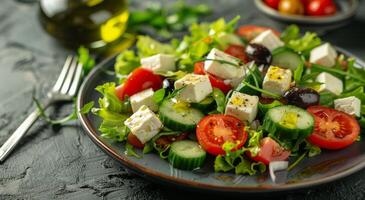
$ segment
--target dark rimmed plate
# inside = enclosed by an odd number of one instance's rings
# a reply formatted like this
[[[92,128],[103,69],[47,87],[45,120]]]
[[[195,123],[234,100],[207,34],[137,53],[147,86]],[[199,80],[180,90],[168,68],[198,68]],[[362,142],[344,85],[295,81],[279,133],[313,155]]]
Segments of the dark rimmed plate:
[[[288,23],[306,24],[315,25],[329,25],[334,24],[341,25],[346,23],[349,19],[355,15],[359,4],[358,0],[336,0],[337,10],[336,14],[332,16],[327,16],[319,17],[313,16],[291,15],[287,15],[283,14],[272,8],[268,6],[261,0],[255,0],[255,4],[258,9],[265,14],[271,18],[280,21]]]
[[[90,138],[104,151],[123,165],[143,177],[156,181],[188,189],[193,189],[202,191],[235,194],[245,193],[258,194],[287,191],[307,188],[330,182],[344,177],[359,171],[365,167],[365,140],[356,143],[345,149],[337,151],[324,151],[318,156],[304,159],[299,165],[287,174],[287,180],[279,184],[273,183],[267,174],[256,176],[250,176],[236,175],[229,173],[214,173],[212,164],[213,160],[206,162],[206,164],[202,169],[194,171],[185,171],[172,168],[165,160],[160,159],[158,155],[154,154],[150,154],[144,155],[142,159],[126,156],[125,153],[124,145],[120,143],[114,143],[101,137],[97,129],[100,123],[100,119],[92,114],[85,114],[78,114],[83,127]],[[86,78],[80,90],[78,97],[78,108],[82,107],[87,103],[91,101],[97,102],[100,95],[94,90],[96,86],[109,81],[114,81],[115,77],[108,75],[107,70],[112,70],[115,60],[115,56],[99,64]],[[365,66],[364,62],[358,60],[357,64],[360,68]],[[341,52],[348,56],[353,56],[342,49],[337,49]]]

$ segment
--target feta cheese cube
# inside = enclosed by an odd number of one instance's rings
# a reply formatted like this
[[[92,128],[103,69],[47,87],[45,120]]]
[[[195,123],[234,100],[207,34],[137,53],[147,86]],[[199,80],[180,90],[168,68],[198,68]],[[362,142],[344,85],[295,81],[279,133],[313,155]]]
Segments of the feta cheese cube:
[[[147,106],[143,105],[129,118],[123,123],[130,129],[131,133],[135,135],[140,141],[140,142],[144,144],[154,137],[158,132],[162,129],[163,125],[160,120]]]
[[[144,58],[141,59],[141,64],[143,68],[149,69],[153,71],[158,73],[161,72],[174,71],[176,70],[175,63],[175,56],[171,55],[163,54],[158,54],[153,56]]]
[[[130,97],[131,106],[134,113],[135,112],[143,105],[147,105],[146,106],[153,111],[157,111],[158,109],[158,105],[154,102],[153,98],[154,92],[152,88],[145,90],[135,94]]]
[[[254,38],[250,43],[254,43],[263,45],[271,51],[279,47],[284,46],[284,44],[279,38],[279,37],[274,34],[272,30],[268,30],[263,32]]]
[[[310,53],[310,61],[311,63],[315,63],[323,66],[330,67],[334,66],[336,63],[337,53],[335,49],[328,43],[326,43],[313,49]]]
[[[292,73],[290,69],[285,69],[275,66],[270,66],[264,78],[263,85],[263,89],[279,95],[283,95],[290,87],[292,77]],[[265,95],[263,94],[263,96],[267,96]]]
[[[256,96],[252,96],[238,92],[234,91],[228,102],[226,107],[225,112],[226,115],[230,115],[236,117],[241,120],[241,121],[250,123],[256,118],[258,110],[258,106],[259,98]]]
[[[181,100],[192,103],[197,103],[201,101],[207,97],[212,91],[213,90],[208,77],[207,75],[203,75],[187,74],[182,78],[176,81],[175,81],[174,85],[175,89],[179,89],[183,87],[184,87],[181,91],[178,97]]]
[[[242,66],[235,66],[230,64],[224,63],[222,63],[218,61],[210,60],[206,60],[204,63],[204,67],[205,71],[223,79],[233,79],[241,77],[244,75],[244,67]],[[237,65],[241,64],[239,59],[229,55],[215,48],[213,48],[208,55],[207,58],[208,59],[222,60],[233,63],[233,64]]]
[[[349,114],[355,116],[360,117],[361,105],[361,100],[354,96],[350,96],[350,97],[343,98],[334,100],[334,105],[335,109]]]
[[[320,92],[325,91],[330,92],[334,94],[339,95],[342,93],[343,89],[343,82],[338,78],[326,72],[323,72],[319,74],[316,79],[317,82],[322,83],[318,91]]]

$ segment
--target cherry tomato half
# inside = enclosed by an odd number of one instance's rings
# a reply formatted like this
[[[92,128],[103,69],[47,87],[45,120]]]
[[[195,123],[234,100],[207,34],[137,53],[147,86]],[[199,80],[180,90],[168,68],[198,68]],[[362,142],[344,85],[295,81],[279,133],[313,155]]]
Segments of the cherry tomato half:
[[[322,106],[312,106],[307,109],[314,117],[315,123],[314,132],[307,138],[311,143],[321,148],[328,149],[341,149],[346,147],[350,145],[355,141],[358,136],[360,132],[360,127],[358,123],[355,118],[351,116],[346,113]]]
[[[274,161],[282,161],[287,160],[290,154],[290,151],[285,150],[284,148],[280,146],[277,142],[269,137],[264,137],[260,142],[260,150],[258,154],[254,157],[248,152],[247,155],[253,160],[257,162],[261,162],[267,165],[271,162]]]
[[[232,116],[220,114],[215,114],[213,115],[209,115],[203,118],[198,124],[196,130],[196,135],[199,143],[202,147],[205,150],[209,153],[213,155],[224,155],[225,153],[223,149],[222,150],[222,145],[226,142],[231,142],[237,144],[236,148],[240,148],[244,145],[246,141],[248,136],[244,129],[245,125],[238,119]]]
[[[194,66],[194,73],[196,74],[203,75],[208,74],[209,79],[212,86],[213,87],[220,89],[224,94],[227,94],[232,88],[233,87],[229,84],[226,84],[223,80],[211,74],[205,72],[204,67],[204,62],[196,62]]]
[[[245,51],[245,47],[240,45],[231,45],[227,47],[224,52],[230,55],[240,59],[243,63],[247,63],[249,62],[249,58],[247,56]]]
[[[274,9],[278,9],[278,7],[280,0],[264,0],[264,1],[266,4],[267,5],[272,8]]]
[[[130,133],[129,132],[127,139],[128,143],[135,147],[135,148],[142,149],[144,148],[144,144],[142,143],[141,142],[134,134]]]
[[[253,39],[261,33],[267,30],[272,30],[274,34],[275,34],[279,37],[280,36],[280,32],[279,32],[274,29],[268,27],[260,26],[250,25],[246,25],[238,28],[237,33],[240,36],[245,38],[249,41]]]
[[[337,9],[335,3],[332,1],[334,0],[311,0],[307,2],[306,9],[306,13],[307,15],[316,16],[323,16],[332,15],[336,13]]]
[[[116,88],[116,94],[120,100],[124,100],[125,96],[131,96],[146,89],[151,88],[155,90],[161,89],[163,80],[162,79],[159,75],[155,75],[152,71],[139,67],[133,71],[124,83]]]

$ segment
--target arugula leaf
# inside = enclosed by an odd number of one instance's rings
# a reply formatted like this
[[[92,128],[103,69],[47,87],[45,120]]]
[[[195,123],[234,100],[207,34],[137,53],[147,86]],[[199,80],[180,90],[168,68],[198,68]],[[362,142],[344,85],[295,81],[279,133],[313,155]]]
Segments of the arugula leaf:
[[[84,74],[88,74],[95,65],[95,60],[91,56],[88,49],[82,46],[81,45],[78,49],[78,60],[83,66],[83,68]]]
[[[321,92],[320,95],[320,105],[331,107],[333,107],[334,99],[338,98],[336,97],[338,96],[330,92]]]
[[[128,75],[130,73],[135,69],[140,66],[140,57],[139,57],[131,50],[125,50],[117,56],[115,65],[114,66],[116,74],[124,75]]]
[[[287,27],[286,28],[286,29],[282,32],[280,37],[282,41],[283,41],[287,44],[289,41],[298,39],[300,36],[300,30],[298,26],[293,24],[294,25],[291,25]]]
[[[153,151],[154,149],[154,147],[151,141],[150,141],[146,143],[145,144],[143,150],[143,154],[147,154]]]
[[[139,56],[143,58],[143,57],[147,57],[155,55],[160,53],[167,54],[175,54],[175,50],[173,46],[169,44],[165,44],[151,38],[152,37],[146,36],[141,36],[138,36],[136,47],[137,47]]]
[[[306,146],[303,148],[308,151],[308,155],[309,157],[313,157],[320,154],[321,153],[321,149],[319,147],[312,144],[306,140],[305,141]]]
[[[301,81],[302,76],[304,69],[304,64],[302,63],[298,66],[297,67],[294,72],[294,76],[293,77],[295,82],[297,83]]]
[[[321,40],[317,35],[316,33],[306,32],[304,36],[300,38],[296,39],[289,40],[287,43],[287,47],[291,48],[292,49],[297,52],[302,53],[307,53],[311,51],[314,48],[320,45],[321,44]]]
[[[217,105],[217,109],[218,113],[224,113],[225,107],[225,96],[223,92],[219,89],[215,88],[213,88],[213,92],[212,95]]]
[[[164,88],[162,88],[156,91],[155,92],[153,95],[153,101],[158,104],[160,104],[164,99],[166,91]]]

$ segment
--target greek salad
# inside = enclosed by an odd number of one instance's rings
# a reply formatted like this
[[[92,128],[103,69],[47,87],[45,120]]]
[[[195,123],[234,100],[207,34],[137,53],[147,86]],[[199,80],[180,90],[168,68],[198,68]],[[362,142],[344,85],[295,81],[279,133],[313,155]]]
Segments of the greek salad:
[[[209,23],[192,24],[190,32],[181,39],[174,39],[169,43],[162,43],[147,36],[139,36],[135,48],[123,52],[116,57],[115,70],[116,82],[109,82],[95,88],[101,95],[97,106],[91,111],[102,118],[99,129],[102,137],[118,142],[125,142],[126,154],[143,159],[143,154],[155,153],[176,168],[186,170],[198,169],[209,161],[206,157],[213,157],[214,162],[207,164],[217,172],[229,172],[252,175],[264,172],[270,162],[290,160],[289,170],[299,163],[302,158],[318,155],[323,150],[337,150],[347,147],[360,139],[360,127],[365,127],[365,71],[355,66],[355,59],[346,57],[329,43],[323,42],[315,33],[307,32],[302,36],[298,27],[292,24],[281,33],[271,28],[251,25],[236,27],[239,16],[228,22],[222,19]]]

